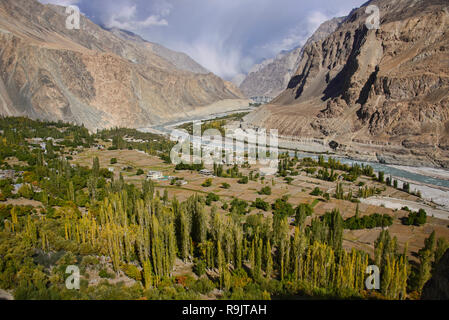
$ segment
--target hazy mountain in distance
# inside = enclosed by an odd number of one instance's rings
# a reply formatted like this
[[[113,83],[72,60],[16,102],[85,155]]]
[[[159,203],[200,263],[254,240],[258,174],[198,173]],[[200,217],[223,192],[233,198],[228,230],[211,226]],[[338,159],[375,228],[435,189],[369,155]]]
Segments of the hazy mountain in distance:
[[[355,10],[344,20],[334,32],[321,41],[310,43],[304,47],[298,69],[285,90],[269,105],[262,107],[246,117],[247,124],[251,125],[277,129],[284,135],[322,139],[323,143],[330,142],[339,153],[365,159],[375,159],[392,163],[449,167],[449,2],[445,0],[418,1],[414,0],[374,0]],[[366,5],[378,5],[381,13],[380,30],[366,28]]]
[[[280,53],[274,58],[265,60],[259,64],[256,64],[249,72],[246,78],[239,86],[242,92],[248,97],[256,97],[265,96],[274,98],[287,88],[288,83],[298,68],[302,53],[302,45],[289,51],[284,51]],[[308,40],[306,44],[320,40],[332,33],[336,29],[343,18],[335,18],[328,21],[324,22]]]
[[[206,70],[184,54],[177,53],[152,43],[144,41],[134,34],[116,29],[108,32],[82,15],[80,30],[68,30],[65,25],[67,16],[64,7],[42,4],[35,0],[0,0],[0,115],[23,115],[38,119],[71,121],[93,129],[120,126],[136,128],[189,117],[191,113],[210,113],[206,107],[218,101],[244,97],[238,88]]]
[[[241,73],[241,74],[236,75],[231,81],[232,83],[238,87],[239,87],[244,80],[245,80],[246,76],[246,75]]]

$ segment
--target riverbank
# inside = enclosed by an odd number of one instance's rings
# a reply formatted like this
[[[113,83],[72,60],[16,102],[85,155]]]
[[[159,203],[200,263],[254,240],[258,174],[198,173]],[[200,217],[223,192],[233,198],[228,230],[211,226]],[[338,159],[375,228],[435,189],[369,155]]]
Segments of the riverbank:
[[[428,216],[430,216],[441,219],[449,221],[449,212],[442,210],[433,208],[425,204],[421,204],[417,202],[400,199],[384,197],[380,197],[374,196],[376,197],[372,197],[365,199],[360,199],[361,203],[378,206],[382,206],[391,209],[395,210],[399,210],[404,207],[408,207],[411,211],[418,211],[421,209],[425,210]]]
[[[279,144],[279,148],[281,152],[289,152],[293,154],[298,151],[301,157],[317,157],[320,155],[337,158],[341,162],[350,165],[357,163],[360,165],[368,165],[372,166],[375,172],[383,171],[386,177],[390,176],[397,181],[400,189],[404,182],[410,183],[411,191],[420,192],[423,199],[432,203],[440,210],[449,212],[449,171],[442,169],[425,166],[398,165],[397,163],[384,163],[388,157],[383,157],[374,153],[369,156],[365,153],[358,154],[337,152],[331,148],[328,142],[320,139],[281,136],[278,140]],[[234,113],[249,111],[240,109],[209,115],[206,117],[197,118],[169,123],[144,129],[147,132],[151,132],[167,136],[177,127],[187,122],[200,120],[204,121],[213,119]],[[240,126],[241,122],[236,122],[225,126],[229,129],[235,129]],[[417,164],[413,161],[411,163],[415,165]]]
[[[449,170],[427,167],[415,167],[409,166],[393,165],[389,165],[390,167],[395,168],[413,173],[414,173],[427,176],[438,179],[447,180],[449,181]]]
[[[430,185],[420,184],[415,181],[401,178],[393,177],[398,181],[398,185],[400,189],[405,181],[410,184],[410,190],[416,192],[420,191],[422,199],[429,201],[433,203],[442,210],[449,212],[449,189],[442,187],[438,187]]]
[[[222,100],[211,105],[200,108],[177,119],[160,124],[142,128],[138,128],[137,130],[143,132],[152,133],[165,136],[169,136],[172,131],[177,127],[189,122],[198,121],[205,121],[223,117],[233,114],[242,113],[247,113],[255,110],[257,108],[249,106],[249,100]]]

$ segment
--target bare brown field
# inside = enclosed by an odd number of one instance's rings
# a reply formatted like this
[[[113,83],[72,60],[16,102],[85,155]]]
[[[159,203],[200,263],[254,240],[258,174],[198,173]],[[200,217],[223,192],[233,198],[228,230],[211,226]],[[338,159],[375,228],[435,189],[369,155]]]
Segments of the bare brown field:
[[[8,157],[10,158],[6,158],[5,161],[6,162],[11,166],[13,167],[15,165],[22,166],[26,166],[29,164],[23,161],[18,160],[16,157]]]
[[[0,204],[4,205],[23,206],[41,207],[43,206],[41,202],[33,200],[31,200],[23,198],[19,198],[17,199],[7,199],[7,200],[0,203]]]

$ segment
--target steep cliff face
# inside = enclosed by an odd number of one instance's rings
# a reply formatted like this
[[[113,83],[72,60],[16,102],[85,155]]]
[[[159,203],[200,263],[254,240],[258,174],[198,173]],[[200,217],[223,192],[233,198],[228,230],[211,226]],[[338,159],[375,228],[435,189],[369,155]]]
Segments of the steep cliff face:
[[[289,51],[280,53],[273,59],[268,59],[253,67],[245,79],[239,86],[241,90],[247,97],[264,96],[274,98],[286,89],[290,80],[297,70],[302,56],[303,51],[302,46]],[[307,42],[306,46],[311,43],[321,40],[336,30],[343,18],[335,18],[322,24]]]
[[[306,136],[338,141],[340,147],[337,151],[348,154],[358,152],[362,145],[366,146],[366,152],[374,153],[380,158],[401,162],[399,158],[419,158],[422,163],[449,167],[449,2],[442,0],[399,0],[393,1],[375,0],[352,12],[334,32],[323,40],[311,43],[304,47],[304,52],[297,71],[289,83],[287,89],[269,105],[246,117],[249,123],[278,128],[284,134]],[[368,30],[365,25],[368,16],[365,12],[366,5],[375,4],[380,8],[381,20],[380,30]]]
[[[144,41],[132,34],[117,30],[109,31],[101,28],[82,16],[80,30],[68,30],[65,26],[66,17],[65,8],[51,5],[45,6],[34,0],[0,0],[0,114],[5,115],[25,115],[40,119],[73,121],[93,129],[117,126],[140,127],[182,118],[191,112],[220,100],[242,98],[242,94],[236,87],[207,71],[185,55],[173,52],[158,45]]]

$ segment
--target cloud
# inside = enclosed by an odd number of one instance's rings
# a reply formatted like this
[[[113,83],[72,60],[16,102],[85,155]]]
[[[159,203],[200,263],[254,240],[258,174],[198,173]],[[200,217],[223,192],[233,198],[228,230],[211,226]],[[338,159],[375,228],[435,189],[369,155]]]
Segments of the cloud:
[[[111,28],[114,27],[128,30],[133,31],[138,30],[152,26],[167,26],[168,24],[167,20],[160,15],[152,15],[148,16],[145,20],[138,20],[136,13],[137,9],[136,4],[131,6],[124,6],[120,11],[112,13],[109,19],[105,23],[106,26]],[[164,11],[163,15],[168,15],[170,11]]]
[[[320,25],[326,21],[336,16],[334,15],[327,15],[320,11],[312,11],[306,15],[306,19],[301,21],[287,32],[283,38],[264,44],[261,48],[268,51],[271,51],[273,56],[282,51],[286,50],[290,50],[303,45],[307,42],[308,38],[317,30]]]
[[[240,64],[243,58],[240,49],[235,47],[226,47],[223,42],[217,41],[206,41],[198,40],[191,44],[183,44],[178,47],[179,50],[185,52],[195,60],[200,62],[206,69],[210,70],[224,78],[231,79],[241,71]]]
[[[352,9],[363,4],[366,0],[242,0],[95,0],[41,0],[45,2],[78,5],[84,14],[98,24],[130,30],[150,41],[158,43],[174,50],[185,52],[205,67],[220,76],[229,79],[238,74],[248,72],[254,63],[260,63],[263,59],[273,57],[282,50],[288,50],[303,44],[319,25],[327,19],[349,13]]]
[[[76,5],[79,1],[80,0],[41,0],[40,2],[44,4],[49,4],[49,3],[62,6]]]

